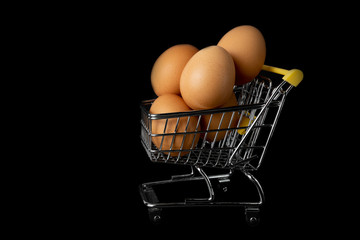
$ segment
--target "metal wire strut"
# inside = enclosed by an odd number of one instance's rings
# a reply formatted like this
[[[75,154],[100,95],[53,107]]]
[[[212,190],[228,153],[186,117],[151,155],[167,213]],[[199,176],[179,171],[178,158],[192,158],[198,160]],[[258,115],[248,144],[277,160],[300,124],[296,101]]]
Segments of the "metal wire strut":
[[[186,199],[186,202],[190,203],[193,202],[202,202],[213,201],[215,197],[214,191],[211,183],[209,178],[205,172],[200,167],[196,166],[195,167],[196,169],[201,175],[204,179],[206,183],[208,190],[209,194],[209,198],[194,198]]]

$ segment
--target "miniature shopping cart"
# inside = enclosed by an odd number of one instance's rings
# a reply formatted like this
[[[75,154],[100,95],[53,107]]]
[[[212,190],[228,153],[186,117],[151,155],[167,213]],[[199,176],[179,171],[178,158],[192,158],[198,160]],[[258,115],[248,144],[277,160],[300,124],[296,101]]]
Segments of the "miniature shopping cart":
[[[162,218],[162,209],[174,207],[227,206],[244,207],[246,221],[251,225],[258,224],[260,208],[264,201],[264,193],[259,181],[250,173],[259,169],[263,159],[268,145],[273,134],[287,95],[292,88],[297,86],[303,79],[303,73],[298,69],[287,70],[264,65],[260,74],[251,82],[241,86],[234,86],[234,92],[238,102],[238,106],[206,110],[197,110],[186,112],[159,114],[153,114],[149,112],[153,100],[143,101],[141,105],[141,142],[149,157],[152,162],[164,163],[190,166],[191,170],[189,174],[173,176],[167,180],[144,183],[140,185],[140,192],[143,202],[147,206],[150,219],[155,223],[159,222]],[[227,184],[235,171],[242,173],[255,185],[259,199],[258,201],[219,201],[214,190],[214,185]],[[206,197],[196,198],[185,198],[179,201],[162,201],[155,190],[158,185],[174,185],[174,183],[192,182],[193,181],[205,181],[207,187],[206,191]],[[183,141],[180,147],[173,147],[174,139],[169,148],[161,149],[165,138],[185,137],[200,134],[199,139],[186,147]],[[152,133],[152,125],[157,121],[165,121],[163,133]],[[191,118],[196,118],[197,122],[195,130],[188,128]],[[221,119],[217,127],[210,126],[211,121],[216,116]],[[180,121],[188,121],[184,130],[180,131],[177,127]],[[172,132],[167,131],[167,125],[170,125],[170,121],[175,122],[176,126]],[[211,175],[206,173],[209,169],[225,169]],[[199,127],[203,117],[208,119],[208,126]],[[157,147],[153,142],[154,138],[161,139],[161,144]],[[229,124],[222,124],[225,118],[230,119]],[[212,133],[211,141],[206,137]],[[220,188],[226,192],[226,186]],[[275,85],[275,79],[279,81]],[[230,120],[236,120],[235,124]],[[283,75],[282,80],[279,75]]]

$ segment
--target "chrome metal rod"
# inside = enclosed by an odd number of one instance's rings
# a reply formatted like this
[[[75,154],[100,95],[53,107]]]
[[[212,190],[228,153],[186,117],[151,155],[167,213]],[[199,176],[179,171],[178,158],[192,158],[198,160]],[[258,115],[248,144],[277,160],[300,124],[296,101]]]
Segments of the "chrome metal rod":
[[[252,123],[246,131],[246,132],[239,144],[236,147],[230,157],[228,161],[228,164],[231,163],[236,153],[245,140],[252,130],[256,124],[258,120],[259,120],[263,113],[268,107],[271,103],[274,98],[278,95],[280,90],[282,87],[286,82],[284,80],[283,83],[282,81],[276,89],[275,88],[272,94],[267,101],[264,106],[259,113]]]
[[[209,194],[209,198],[189,198],[185,200],[187,202],[185,203],[198,202],[210,202],[214,200],[215,196],[214,191],[212,185],[210,181],[210,179],[207,175],[203,170],[203,169],[197,166],[195,166],[195,167],[205,181],[208,189]]]
[[[205,178],[202,176],[195,176],[194,169],[193,171],[193,166],[191,166],[191,172],[188,174],[179,175],[175,175],[171,176],[171,179],[157,181],[144,183],[141,185],[144,189],[153,187],[154,186],[165,184],[178,182],[182,182],[198,180],[202,180]],[[222,179],[231,177],[235,170],[231,169],[230,169],[228,173],[219,174],[213,175],[209,175],[205,174],[203,170],[201,170],[205,175],[207,179]]]
[[[194,177],[195,173],[194,172],[193,166],[191,166],[191,172],[187,174],[175,175],[171,176],[171,180],[175,180],[176,182],[176,180],[187,179]]]
[[[255,185],[259,195],[259,201],[257,202],[250,203],[254,205],[259,205],[263,204],[264,200],[264,192],[259,182],[253,175],[246,171],[241,171],[243,172],[245,176],[247,176],[254,185]]]
[[[258,169],[262,163],[263,159],[264,156],[268,148],[267,147],[272,137],[277,124],[279,119],[280,114],[284,105],[286,97],[286,92],[282,97],[281,101],[276,114],[274,121],[267,139],[265,144],[264,151],[263,151],[257,166],[256,169]]]

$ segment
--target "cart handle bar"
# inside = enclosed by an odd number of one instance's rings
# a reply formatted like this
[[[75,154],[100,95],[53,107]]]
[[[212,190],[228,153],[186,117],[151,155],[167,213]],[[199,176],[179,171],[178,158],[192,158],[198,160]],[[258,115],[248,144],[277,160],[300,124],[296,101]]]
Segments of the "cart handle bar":
[[[282,79],[290,84],[295,87],[297,87],[300,82],[302,81],[303,77],[303,72],[300,70],[296,69],[288,70],[280,68],[270,66],[266,65],[263,65],[262,70],[269,71],[267,72],[272,72],[277,74],[284,75],[284,76]]]

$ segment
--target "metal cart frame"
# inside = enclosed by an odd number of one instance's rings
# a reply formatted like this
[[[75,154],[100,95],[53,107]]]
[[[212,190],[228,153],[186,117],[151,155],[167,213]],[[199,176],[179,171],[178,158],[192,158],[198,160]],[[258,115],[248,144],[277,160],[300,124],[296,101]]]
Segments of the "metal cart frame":
[[[155,223],[159,223],[162,217],[161,212],[163,208],[179,207],[222,206],[244,207],[246,220],[251,225],[256,225],[259,221],[260,206],[264,203],[264,192],[259,182],[251,172],[255,171],[260,167],[277,123],[287,95],[292,88],[297,86],[303,79],[303,73],[297,69],[289,70],[264,65],[262,73],[251,82],[242,86],[234,86],[234,92],[238,100],[238,106],[233,107],[176,113],[158,114],[150,114],[149,110],[154,100],[143,101],[141,107],[141,142],[151,161],[155,162],[186,165],[191,166],[191,173],[173,176],[167,180],[143,183],[138,187],[143,201],[148,208],[150,220]],[[222,186],[222,190],[226,192],[226,185],[236,169],[244,174],[255,186],[258,194],[258,201],[247,202],[231,201],[217,201],[212,181],[217,181]],[[155,191],[154,187],[159,185],[204,180],[207,187],[208,196],[204,198],[186,198],[182,201],[172,202],[160,202]],[[201,139],[196,143],[194,139],[191,147],[185,149],[184,140],[179,148],[173,148],[174,139],[179,136],[185,139],[185,136],[195,135],[200,133]],[[209,123],[207,127],[200,128],[201,120],[205,116],[210,117],[210,122],[216,114],[221,117],[220,122],[217,128],[211,128]],[[178,131],[170,132],[165,131],[169,121],[175,121],[177,128],[181,119],[185,119],[187,123],[186,128],[183,132]],[[152,125],[154,121],[165,121],[164,133],[152,133]],[[282,80],[276,87],[270,78],[265,76],[266,72],[270,72],[283,75]],[[207,175],[204,168],[215,168],[226,169],[226,173]],[[229,124],[224,127],[222,124],[225,114],[231,115],[231,121],[237,119],[237,125]],[[196,118],[197,124],[195,131],[187,130],[191,118]],[[162,149],[163,142],[165,137],[173,139],[170,148]],[[161,145],[157,148],[153,142],[153,138],[161,138]],[[205,139],[208,133],[215,133],[215,139],[211,141]],[[217,136],[225,132],[225,136],[216,140]]]

